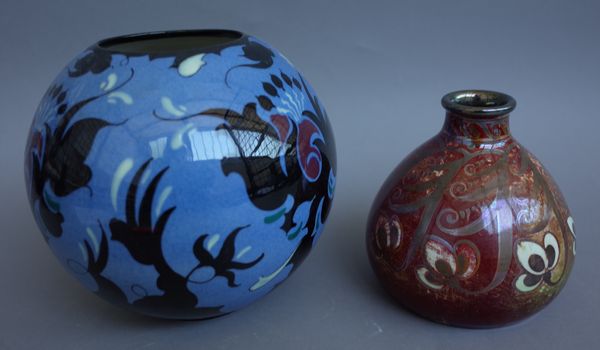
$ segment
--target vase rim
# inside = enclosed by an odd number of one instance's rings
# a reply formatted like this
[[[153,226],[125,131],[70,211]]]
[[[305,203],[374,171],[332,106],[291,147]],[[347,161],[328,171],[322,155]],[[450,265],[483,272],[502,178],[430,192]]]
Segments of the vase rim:
[[[211,48],[225,46],[244,38],[247,35],[237,30],[219,29],[187,29],[183,30],[170,30],[136,33],[110,37],[99,41],[92,46],[96,49],[108,51],[113,53],[130,54],[159,54],[206,50]]]
[[[515,109],[516,105],[516,100],[510,95],[496,91],[471,89],[472,90],[462,90],[451,92],[443,96],[441,103],[444,108],[449,112],[461,115],[476,117],[494,117],[506,115]]]

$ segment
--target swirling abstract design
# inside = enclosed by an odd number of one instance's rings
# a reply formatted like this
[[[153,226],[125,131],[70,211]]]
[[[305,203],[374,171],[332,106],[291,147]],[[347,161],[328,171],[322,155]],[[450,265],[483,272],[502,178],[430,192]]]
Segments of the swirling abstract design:
[[[32,124],[26,155],[26,172],[31,206],[45,239],[62,262],[86,286],[105,299],[134,310],[159,317],[193,319],[209,318],[230,313],[268,293],[300,265],[320,236],[333,198],[335,183],[335,146],[325,111],[309,85],[281,54],[256,38],[234,32],[196,31],[166,35],[209,35],[216,44],[172,52],[149,52],[121,51],[100,43],[85,51],[65,68],[45,95]],[[164,34],[147,34],[144,41]],[[116,39],[117,46],[129,37]]]
[[[466,319],[470,312],[458,315],[460,308],[469,308],[478,303],[488,306],[495,315],[488,318],[478,315],[472,316],[490,323],[511,318],[512,308],[503,308],[501,304],[489,306],[490,301],[508,292],[515,299],[513,308],[540,309],[561,289],[573,265],[575,237],[572,227],[573,221],[558,189],[542,165],[508,133],[508,117],[473,119],[449,114],[442,132],[412,153],[389,178],[373,207],[367,233],[367,245],[373,267],[382,280],[400,280],[404,283],[390,283],[389,287],[407,307],[431,311],[431,317],[444,322],[443,313],[435,314],[430,303],[443,304],[456,319]],[[389,245],[390,237],[401,237],[395,231],[402,233],[400,242]]]

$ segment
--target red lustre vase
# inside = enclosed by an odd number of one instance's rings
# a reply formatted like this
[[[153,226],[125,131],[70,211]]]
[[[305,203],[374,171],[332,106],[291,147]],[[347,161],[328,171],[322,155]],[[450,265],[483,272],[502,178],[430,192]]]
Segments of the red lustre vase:
[[[399,164],[386,181],[376,198],[370,214],[367,231],[367,250],[372,267],[386,289],[404,306],[418,314],[437,322],[457,326],[479,328],[501,326],[521,320],[539,311],[557,295],[566,282],[575,258],[575,236],[572,217],[560,191],[548,172],[537,159],[514,139],[509,132],[509,113],[515,108],[516,100],[505,94],[489,91],[470,90],[450,93],[443,97],[442,104],[447,111],[444,126],[438,134],[418,148]]]

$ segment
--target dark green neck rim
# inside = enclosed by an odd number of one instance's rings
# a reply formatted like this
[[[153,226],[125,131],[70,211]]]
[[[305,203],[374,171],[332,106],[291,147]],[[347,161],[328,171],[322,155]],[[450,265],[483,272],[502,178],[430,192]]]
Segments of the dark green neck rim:
[[[509,95],[500,92],[485,90],[462,90],[449,93],[444,96],[441,101],[442,105],[449,113],[456,114],[468,117],[479,118],[492,118],[506,115],[515,109],[516,105],[515,99]]]

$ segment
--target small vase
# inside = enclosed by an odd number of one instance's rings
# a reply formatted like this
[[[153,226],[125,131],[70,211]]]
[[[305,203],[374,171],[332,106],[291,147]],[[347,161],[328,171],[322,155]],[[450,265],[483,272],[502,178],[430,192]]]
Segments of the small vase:
[[[239,309],[261,297],[283,282],[303,261],[320,236],[331,205],[335,184],[335,145],[326,113],[309,84],[282,54],[257,38],[230,30],[197,30],[148,33],[111,38],[93,45],[71,61],[50,86],[37,111],[31,127],[25,160],[29,199],[37,223],[47,243],[65,268],[90,290],[113,303],[144,314],[173,319],[201,319],[219,316]]]
[[[369,259],[376,274],[388,292],[404,306],[418,314],[437,322],[457,326],[479,328],[500,326],[521,320],[539,311],[557,295],[566,282],[575,258],[575,236],[572,217],[557,186],[541,163],[512,137],[509,131],[509,114],[517,104],[512,97],[498,92],[470,90],[450,93],[443,97],[442,104],[447,111],[444,126],[438,134],[418,148],[399,164],[386,181],[376,198],[370,214],[366,238]]]

